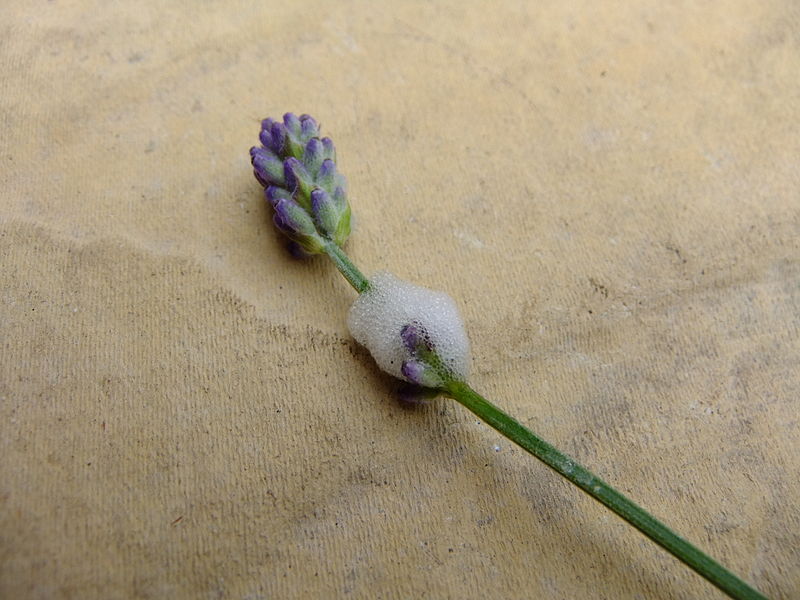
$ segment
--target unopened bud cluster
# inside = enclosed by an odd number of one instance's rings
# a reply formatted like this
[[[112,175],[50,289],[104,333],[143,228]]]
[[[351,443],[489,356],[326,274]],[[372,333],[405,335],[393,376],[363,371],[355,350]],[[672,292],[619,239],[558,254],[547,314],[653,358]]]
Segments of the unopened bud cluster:
[[[287,112],[281,122],[270,119],[262,121],[260,136],[261,146],[251,148],[250,153],[255,177],[265,189],[266,198],[275,210],[273,219],[276,226],[308,253],[321,253],[328,239],[341,247],[349,236],[351,211],[347,201],[345,178],[337,172],[335,147],[329,137],[320,138],[320,126],[310,115],[297,116]]]

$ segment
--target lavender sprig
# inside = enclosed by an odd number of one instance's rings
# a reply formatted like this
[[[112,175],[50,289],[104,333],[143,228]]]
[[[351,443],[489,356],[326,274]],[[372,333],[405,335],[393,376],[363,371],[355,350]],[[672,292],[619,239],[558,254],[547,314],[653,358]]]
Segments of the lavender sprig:
[[[341,248],[349,236],[351,211],[346,196],[346,180],[336,169],[336,150],[330,138],[320,138],[320,126],[310,115],[297,116],[287,112],[281,122],[268,118],[262,122],[260,135],[261,147],[251,147],[250,152],[255,177],[265,189],[265,197],[274,209],[274,221],[279,230],[310,254],[325,252],[329,241]]]
[[[439,393],[453,398],[488,424],[625,520],[732,598],[765,600],[764,596],[574,460],[545,441],[473,390],[466,381],[469,367],[469,345],[456,309],[449,296],[403,282],[385,273],[366,279],[341,249],[350,232],[350,208],[346,199],[344,178],[336,171],[334,146],[329,138],[320,138],[318,123],[309,114],[298,117],[288,112],[280,123],[271,119],[263,120],[260,134],[261,146],[250,149],[255,176],[265,189],[266,198],[275,209],[274,222],[279,229],[308,253],[326,253],[360,295],[351,309],[348,324],[355,338],[368,348],[380,366],[386,371],[434,394]]]

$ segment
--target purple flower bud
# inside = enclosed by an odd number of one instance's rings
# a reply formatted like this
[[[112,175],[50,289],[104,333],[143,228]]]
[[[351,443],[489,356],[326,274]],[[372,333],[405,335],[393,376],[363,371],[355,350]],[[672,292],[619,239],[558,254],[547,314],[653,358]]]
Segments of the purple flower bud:
[[[259,137],[263,146],[268,149],[273,150],[272,137],[272,126],[275,122],[272,118],[267,118],[262,121],[261,125],[261,129]]]
[[[294,234],[294,231],[290,224],[286,222],[283,214],[276,211],[273,216],[273,222],[278,229],[284,233],[290,236]]]
[[[422,362],[412,359],[410,359],[403,362],[401,366],[401,374],[409,381],[417,385],[431,388],[435,388],[443,384],[440,378],[431,367]]]
[[[401,339],[405,347],[412,355],[416,355],[421,352],[429,352],[433,350],[433,345],[427,332],[423,327],[415,323],[411,323],[406,325],[401,329],[400,334]]]
[[[336,231],[340,218],[340,214],[331,197],[325,190],[316,187],[311,193],[311,199],[312,213],[317,224],[320,230],[328,236],[332,237]]]
[[[275,225],[291,239],[301,245],[306,252],[313,253],[318,253],[324,250],[324,242],[318,233],[313,221],[307,212],[293,200],[280,199],[275,206],[275,214],[273,218]]]
[[[314,118],[307,114],[300,115],[301,131],[303,139],[308,139],[319,136],[319,126]]]
[[[272,134],[269,129],[262,129],[260,133],[258,134],[258,138],[261,142],[261,146],[268,150],[272,150]]]
[[[317,174],[323,161],[323,154],[324,148],[319,138],[313,137],[308,142],[305,148],[305,152],[303,160],[305,166],[309,173],[313,175]]]
[[[345,243],[350,234],[351,211],[347,203],[338,201],[323,189],[319,188],[314,188],[311,193],[311,208],[314,219],[320,231],[326,236],[341,246]]]
[[[271,151],[263,148],[254,147],[250,149],[251,160],[256,178],[265,186],[272,184],[284,185],[284,173],[283,165]]]
[[[275,206],[275,212],[276,218],[280,221],[280,225],[288,232],[307,235],[316,234],[316,229],[312,220],[306,211],[293,200],[289,199],[280,199]]]
[[[330,138],[326,137],[321,140],[324,149],[323,156],[326,159],[332,159],[335,163],[336,157],[336,153],[335,148],[333,142]]]
[[[285,189],[281,187],[271,185],[265,189],[265,195],[267,200],[274,208],[280,199],[292,199],[291,194]]]
[[[346,190],[346,179],[337,170],[335,164],[332,160],[324,160],[316,179],[318,185],[325,188],[330,194],[335,194],[337,188],[342,188],[342,194],[344,194]]]
[[[273,121],[270,127],[270,134],[271,146],[269,147],[277,156],[283,156],[284,150],[288,136],[285,126],[281,123]]]
[[[316,178],[316,181],[319,186],[325,188],[330,193],[334,192],[337,172],[335,163],[330,158],[323,161]]]
[[[273,147],[272,142],[272,137],[271,133],[269,129],[263,129],[260,131],[259,138],[261,143],[264,148],[272,151]]]
[[[300,161],[293,157],[284,160],[284,165],[285,186],[292,194],[293,198],[302,206],[310,211],[310,195],[313,185],[313,179]]]
[[[343,211],[348,207],[347,198],[344,190],[342,187],[338,187],[334,190],[333,197],[334,201],[339,209]]]
[[[291,135],[299,137],[302,127],[300,120],[297,116],[292,113],[286,113],[283,117],[283,122],[287,130]]]

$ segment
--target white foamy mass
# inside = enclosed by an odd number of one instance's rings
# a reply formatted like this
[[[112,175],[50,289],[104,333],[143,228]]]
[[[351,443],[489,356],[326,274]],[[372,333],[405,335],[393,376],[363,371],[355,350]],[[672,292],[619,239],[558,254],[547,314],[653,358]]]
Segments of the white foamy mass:
[[[469,372],[470,360],[469,343],[464,326],[455,303],[448,294],[408,283],[387,272],[378,272],[370,280],[370,289],[359,296],[350,309],[348,316],[348,327],[354,339],[367,348],[381,369],[398,378],[405,379],[401,371],[402,363],[412,356],[403,343],[400,333],[404,326],[412,324],[422,327],[427,332],[436,352],[448,368],[461,379],[466,381]]]

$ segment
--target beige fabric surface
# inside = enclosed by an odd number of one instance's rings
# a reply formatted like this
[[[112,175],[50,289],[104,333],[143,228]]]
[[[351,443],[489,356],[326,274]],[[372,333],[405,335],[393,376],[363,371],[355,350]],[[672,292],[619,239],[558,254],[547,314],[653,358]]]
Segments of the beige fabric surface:
[[[396,386],[348,336],[344,315],[355,294],[325,258],[299,262],[286,254],[250,169],[247,149],[256,142],[260,119],[289,111],[313,113],[335,141],[357,223],[347,251],[366,273],[381,269],[454,295],[464,315],[473,345],[475,387],[774,598],[800,598],[800,37],[800,10],[795,0],[710,2],[258,2],[5,2],[0,21],[0,203],[0,598],[721,598],[713,587],[451,401],[407,407],[396,400]]]

